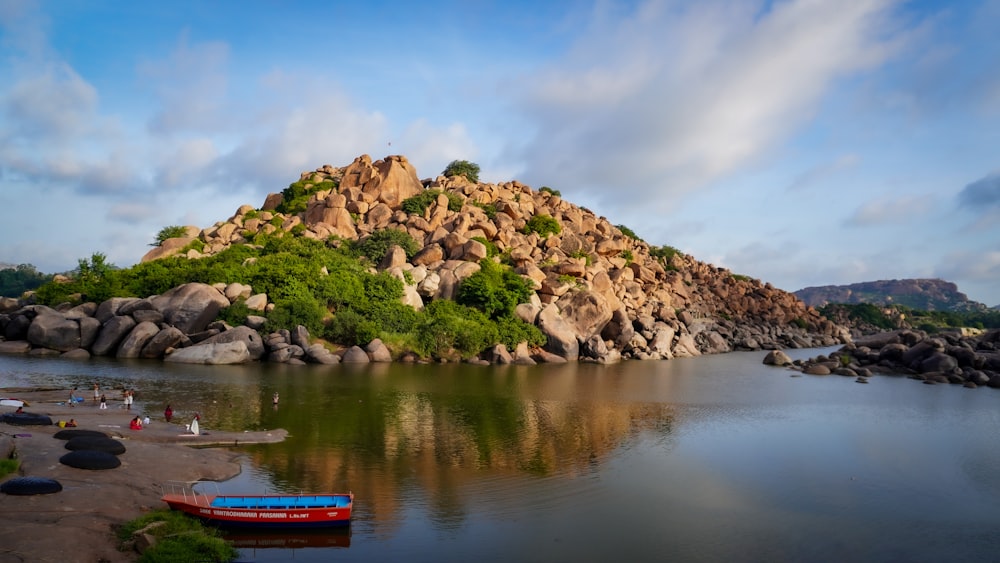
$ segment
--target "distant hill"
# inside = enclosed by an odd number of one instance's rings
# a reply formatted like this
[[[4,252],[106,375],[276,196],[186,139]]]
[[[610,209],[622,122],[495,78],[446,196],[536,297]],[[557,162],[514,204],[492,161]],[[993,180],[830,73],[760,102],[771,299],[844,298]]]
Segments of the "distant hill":
[[[959,291],[956,284],[938,279],[904,279],[863,282],[849,285],[809,287],[794,292],[796,296],[809,306],[818,307],[833,303],[842,304],[854,304],[867,303],[875,305],[900,305],[914,309],[929,311],[972,312],[985,311],[989,309],[985,304],[969,300],[965,294]]]

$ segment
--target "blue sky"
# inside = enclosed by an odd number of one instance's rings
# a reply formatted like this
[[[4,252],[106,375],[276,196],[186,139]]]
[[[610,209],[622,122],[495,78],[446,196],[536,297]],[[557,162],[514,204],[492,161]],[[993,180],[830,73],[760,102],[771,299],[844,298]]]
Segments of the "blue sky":
[[[328,164],[344,166],[360,155],[406,154],[422,177],[434,177],[453,159],[480,163],[483,181],[516,180],[560,190],[564,198],[629,227],[653,245],[668,244],[705,261],[792,291],[808,286],[934,276],[955,282],[970,298],[993,306],[1000,301],[1000,1],[926,2],[793,0],[768,2],[747,0],[550,2],[482,1],[371,2],[0,0],[0,207],[0,262],[33,264],[44,272],[64,271],[97,251],[119,266],[136,264],[164,225],[208,227],[298,179],[299,172]]]

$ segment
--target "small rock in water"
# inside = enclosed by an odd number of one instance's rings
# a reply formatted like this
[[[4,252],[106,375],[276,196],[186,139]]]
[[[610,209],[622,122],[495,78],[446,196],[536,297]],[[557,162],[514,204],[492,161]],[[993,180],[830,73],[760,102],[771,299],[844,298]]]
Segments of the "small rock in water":
[[[868,382],[867,378],[863,377],[858,377],[856,380],[857,383],[867,384]]]

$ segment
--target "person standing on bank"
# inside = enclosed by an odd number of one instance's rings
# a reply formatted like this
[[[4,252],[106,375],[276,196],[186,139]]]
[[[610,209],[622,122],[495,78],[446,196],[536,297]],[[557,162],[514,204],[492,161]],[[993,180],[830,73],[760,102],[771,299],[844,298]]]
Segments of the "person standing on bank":
[[[107,401],[106,397],[104,393],[103,392],[100,396],[100,409],[105,410],[107,409]]]
[[[272,403],[274,407],[277,407],[279,403],[279,393],[275,392],[272,399]]]
[[[97,402],[99,401],[101,395],[99,386],[96,382],[94,385],[93,394],[94,401]]]
[[[165,419],[168,424],[171,420],[173,415],[173,411],[170,405],[168,404],[165,409],[164,414]]]

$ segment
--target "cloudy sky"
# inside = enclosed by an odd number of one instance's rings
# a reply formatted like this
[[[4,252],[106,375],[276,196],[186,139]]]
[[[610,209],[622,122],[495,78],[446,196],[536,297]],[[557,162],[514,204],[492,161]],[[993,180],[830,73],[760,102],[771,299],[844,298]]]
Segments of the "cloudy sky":
[[[136,264],[164,225],[210,226],[284,188],[304,170],[349,164],[357,155],[406,154],[422,177],[434,177],[454,158],[478,162],[484,181],[520,180],[537,188],[545,184],[656,245],[669,244],[697,258],[793,291],[807,286],[934,276],[955,282],[970,298],[994,306],[1000,300],[1000,0],[941,1],[837,0],[563,1],[469,0],[405,2],[285,1],[204,1],[0,0],[0,262],[33,264],[44,273],[63,272],[97,251],[119,266]]]

